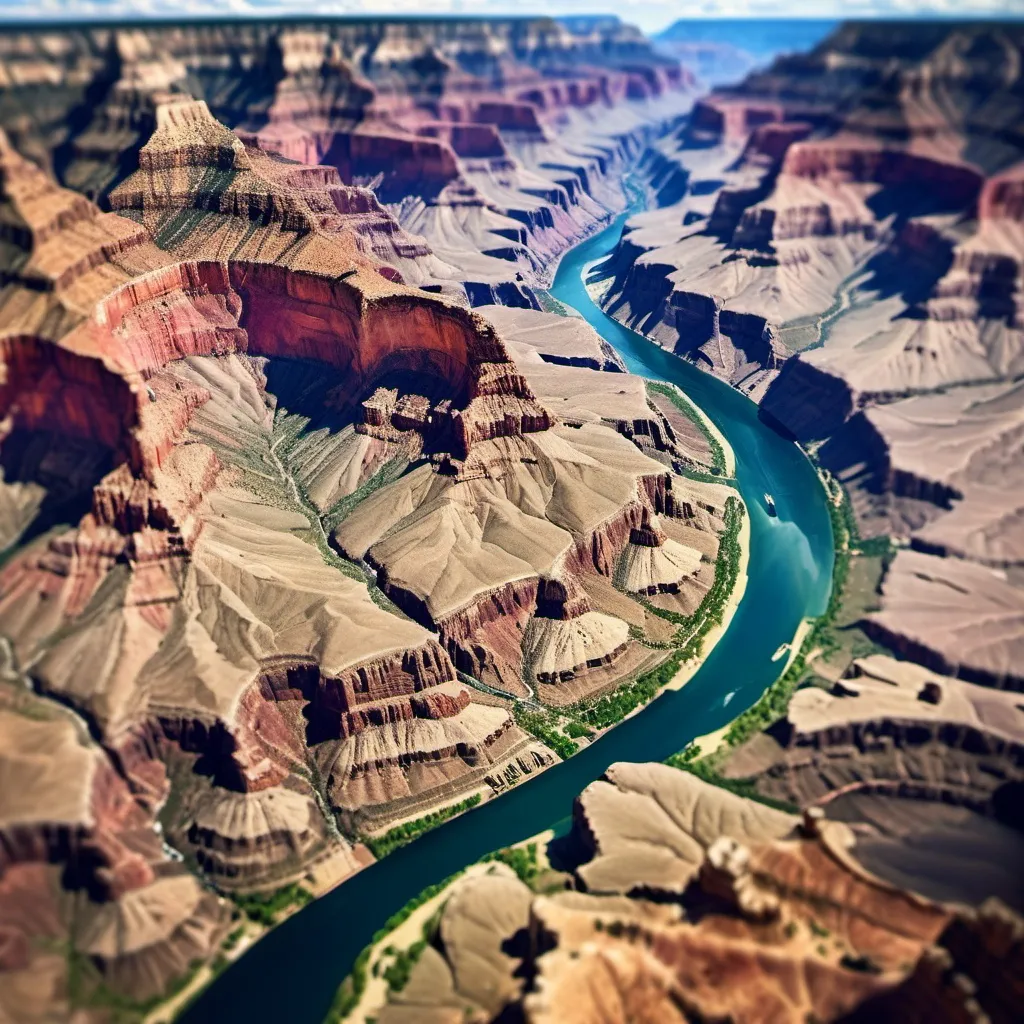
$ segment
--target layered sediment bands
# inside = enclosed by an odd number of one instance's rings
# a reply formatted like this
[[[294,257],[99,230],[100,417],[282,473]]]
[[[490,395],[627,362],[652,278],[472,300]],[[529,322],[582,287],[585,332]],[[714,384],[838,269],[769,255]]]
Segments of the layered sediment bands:
[[[1003,817],[1003,788],[1008,792],[1019,784],[1024,765],[1024,720],[1012,693],[1001,694],[980,686],[936,674],[920,666],[876,655],[855,662],[855,675],[835,683],[831,693],[813,688],[797,692],[785,718],[763,735],[748,742],[729,758],[727,773],[730,777],[754,777],[759,792],[803,806],[859,793],[962,806],[990,817]]]
[[[524,657],[536,682],[544,684],[557,684],[573,680],[590,670],[612,665],[624,651],[629,641],[629,625],[622,620],[603,613],[589,611],[565,619],[534,616],[523,638]]]
[[[55,38],[45,32],[28,34],[20,46],[0,47],[0,62],[12,101],[0,115],[22,151],[55,170],[63,182],[104,203],[132,167],[167,98],[192,93],[251,145],[293,160],[331,165],[347,183],[369,183],[388,202],[424,206],[432,213],[403,219],[421,224],[431,244],[458,272],[421,252],[413,256],[370,231],[378,256],[399,255],[403,275],[461,290],[453,278],[462,277],[471,296],[534,305],[532,286],[543,283],[543,264],[623,202],[616,175],[629,151],[658,121],[687,107],[692,80],[641,37],[625,42],[610,23],[581,30],[548,19],[490,20],[483,41],[479,24],[454,18],[450,23],[332,22],[80,30]],[[527,226],[519,245],[508,246],[510,224]],[[21,115],[28,106],[37,111],[28,130]],[[223,53],[235,55],[230,71],[223,66]],[[53,70],[67,86],[56,86]]]
[[[536,608],[522,639],[524,660],[534,681],[544,684],[565,683],[590,670],[613,664],[626,648],[630,636],[627,623],[613,616],[594,611],[591,600],[580,584],[571,575],[556,579],[539,580]]]
[[[502,689],[519,692],[522,664],[521,631],[537,598],[538,580],[528,579],[510,582],[472,602],[468,607],[437,621],[440,637],[457,669],[485,681],[495,681]],[[429,613],[424,605],[420,605],[420,612],[429,622]],[[399,599],[410,600],[400,595]]]
[[[326,224],[316,214],[326,192],[346,191],[342,186],[326,185],[319,190],[295,188],[281,166],[242,146],[238,139],[212,118],[204,104],[178,102],[158,108],[158,131],[140,152],[140,170],[115,191],[111,200],[120,210],[136,210],[163,243],[182,256],[195,252],[204,221],[215,234],[201,243],[227,253],[224,312],[237,316],[250,354],[320,361],[349,376],[352,398],[386,373],[413,372],[448,381],[449,410],[438,410],[436,429],[440,442],[454,444],[453,456],[464,459],[475,440],[546,428],[551,422],[512,363],[492,327],[461,307],[385,281],[358,248],[345,217]],[[224,161],[231,170],[212,214],[203,176],[208,160]],[[184,206],[196,209],[198,230],[183,234],[173,227]],[[251,227],[256,211],[239,203],[249,195],[261,197],[266,226]],[[170,202],[164,186],[182,175],[175,198]]]
[[[247,884],[258,883],[267,878],[268,868],[287,874],[298,863],[310,863],[326,846],[326,830],[323,819],[311,795],[279,787],[251,793],[238,793],[216,789],[197,799],[191,824],[184,838],[203,871],[219,884],[232,888],[245,888]],[[350,869],[355,870],[354,859]]]
[[[942,203],[954,209],[968,208],[977,200],[984,178],[982,171],[968,165],[958,165],[932,157],[880,146],[846,144],[840,140],[830,144],[820,144],[812,141],[796,142],[787,149],[782,166],[782,172],[813,180],[824,178],[834,182],[858,182],[890,187],[910,184],[932,191]]]
[[[686,131],[693,139],[704,138],[715,141],[745,142],[754,131],[767,124],[777,124],[785,119],[784,108],[781,103],[760,101],[742,96],[735,98],[724,95],[714,95],[696,102]]]
[[[651,595],[662,593],[678,594],[685,580],[694,576],[700,568],[702,561],[701,552],[666,537],[657,519],[651,516],[630,532],[629,542],[624,549],[618,571],[621,584],[627,592]]]
[[[1019,378],[1024,365],[1021,302],[1024,253],[1019,196],[1024,140],[1017,129],[1020,31],[981,25],[942,25],[918,36],[907,25],[889,35],[878,25],[858,24],[839,29],[810,54],[787,58],[698,103],[688,122],[656,144],[645,161],[657,190],[674,166],[688,187],[669,207],[638,214],[628,222],[619,246],[594,276],[609,282],[602,301],[609,312],[665,347],[726,379],[760,404],[762,418],[780,432],[818,448],[821,462],[847,487],[863,538],[893,534],[933,561],[917,563],[909,552],[882,591],[882,609],[866,626],[877,640],[936,669],[999,686],[1016,685],[1006,659],[1024,599],[1015,570],[1021,561],[1022,481],[1015,467],[1020,455]],[[966,623],[953,630],[938,609],[938,595],[948,583]],[[958,94],[948,107],[934,101],[949,88]],[[961,89],[963,68],[971,66],[971,86]],[[994,654],[982,654],[975,630]]]
[[[554,760],[552,753],[517,729],[506,709],[467,701],[461,711],[436,717],[415,717],[368,728],[336,743],[320,744],[315,755],[331,801],[345,826],[357,830],[387,828],[390,822],[410,816],[419,817],[431,808],[455,801],[468,792],[500,791],[517,778],[549,766]]]
[[[354,668],[341,677],[324,677],[318,664],[288,664],[284,658],[281,663],[266,666],[260,680],[261,695],[266,699],[276,701],[301,700],[308,703],[307,715],[310,727],[320,738],[344,738],[361,731],[368,726],[415,717],[429,718],[457,714],[468,702],[468,693],[461,691],[453,695],[439,686],[455,679],[452,664],[439,646],[427,643],[420,650],[397,653]]]
[[[224,935],[229,918],[220,901],[166,857],[149,812],[141,806],[101,749],[81,733],[80,725],[65,710],[27,693],[18,698],[6,690],[0,725],[4,735],[1,771],[6,781],[0,835],[0,858],[4,881],[5,932],[9,941],[23,950],[17,962],[5,965],[5,970],[45,971],[45,955],[37,947],[48,941],[69,941],[80,955],[91,958],[106,984],[141,1000],[158,995],[196,959],[208,958]],[[72,935],[69,908],[56,903],[51,886],[80,895],[83,909]],[[62,864],[61,878],[55,878],[53,864]]]
[[[198,886],[195,879],[180,875],[158,879],[147,886],[133,891],[117,902],[104,904],[86,917],[76,938],[77,950],[93,960],[110,986],[140,1001],[150,1000],[163,994],[170,979],[180,977],[195,960],[207,958],[225,934],[228,915],[219,898]]]

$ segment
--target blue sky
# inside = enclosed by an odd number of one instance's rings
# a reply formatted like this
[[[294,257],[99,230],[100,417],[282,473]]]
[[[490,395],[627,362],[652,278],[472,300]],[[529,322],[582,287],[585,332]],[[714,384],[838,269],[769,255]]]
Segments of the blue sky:
[[[966,17],[1024,16],[1024,0],[298,0],[100,0],[0,0],[0,17],[42,18],[197,15],[304,13],[340,14],[562,14],[613,13],[651,33],[660,30],[678,18],[709,17],[813,17],[822,19],[881,16],[885,17],[934,15]]]

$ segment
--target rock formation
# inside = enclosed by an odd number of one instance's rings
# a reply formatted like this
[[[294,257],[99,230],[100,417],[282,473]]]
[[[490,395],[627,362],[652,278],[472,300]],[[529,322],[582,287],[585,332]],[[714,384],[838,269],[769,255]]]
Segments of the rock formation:
[[[456,883],[441,915],[435,939],[415,965],[407,985],[391,996],[377,1018],[386,1024],[451,1018],[469,1008],[479,1020],[500,1020],[516,1014],[531,1022],[746,1020],[868,1020],[893,1014],[912,1021],[1013,1020],[1018,990],[1013,969],[1021,954],[1022,919],[994,900],[975,910],[928,901],[876,878],[851,856],[847,826],[812,815],[804,822],[662,765],[616,765],[578,799],[573,829],[576,851],[567,881],[574,891],[554,891],[541,877],[520,881],[503,865]]]
[[[537,305],[534,287],[545,283],[550,261],[624,200],[618,177],[656,127],[689,107],[693,77],[656,52],[642,35],[614,20],[583,25],[537,17],[477,23],[471,20],[256,22],[32,32],[0,41],[0,75],[7,96],[0,119],[21,152],[54,171],[63,183],[102,203],[133,168],[137,152],[151,137],[159,106],[172,96],[192,95],[251,146],[290,160],[336,170],[346,184],[369,185],[434,252],[377,216],[366,196],[356,194],[367,243],[385,262],[401,261],[407,282],[466,293],[472,301]],[[231,54],[231,70],[226,73],[222,55]]]
[[[820,447],[820,461],[848,488],[862,537],[892,535],[916,549],[897,555],[882,593],[882,610],[867,627],[884,643],[936,670],[1018,689],[1024,600],[1020,586],[1022,479],[1019,377],[1022,363],[1021,298],[1024,239],[1021,232],[1020,27],[996,24],[892,25],[852,23],[834,31],[809,54],[789,56],[697,102],[690,117],[648,151],[642,163],[663,207],[632,218],[617,249],[597,273],[608,280],[604,300],[609,312],[759,400],[763,419],[806,444]],[[941,612],[950,594],[959,594],[951,618]]]
[[[995,894],[1020,909],[1024,904],[1012,865],[1021,849],[1019,795],[1022,784],[1024,718],[1018,695],[962,681],[884,654],[855,660],[852,673],[834,683],[830,690],[811,685],[796,691],[783,718],[727,754],[722,773],[766,797],[802,807],[825,808],[829,815],[851,823],[856,839],[855,853],[878,875],[934,897],[973,902]],[[976,858],[985,865],[978,872],[963,871],[963,864]]]

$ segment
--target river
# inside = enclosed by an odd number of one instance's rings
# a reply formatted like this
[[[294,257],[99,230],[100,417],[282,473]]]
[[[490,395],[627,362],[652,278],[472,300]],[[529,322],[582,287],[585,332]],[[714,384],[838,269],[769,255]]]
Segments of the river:
[[[338,987],[359,953],[388,917],[425,887],[443,879],[489,851],[523,840],[567,818],[575,796],[615,761],[663,760],[698,736],[718,729],[752,704],[779,673],[783,663],[771,661],[779,645],[791,640],[802,618],[823,612],[830,592],[833,544],[825,496],[813,469],[800,450],[759,421],[755,405],[726,384],[667,353],[605,315],[590,298],[581,280],[584,268],[613,249],[627,218],[624,213],[602,231],[564,255],[551,290],[555,297],[578,310],[622,356],[631,372],[678,384],[711,417],[735,450],[736,478],[752,519],[747,589],[730,626],[699,671],[681,690],[667,692],[588,748],[502,796],[434,830],[367,869],[276,927],[220,975],[180,1019],[190,1024],[236,1021],[299,1024],[320,1024]],[[774,495],[779,517],[770,519],[762,505],[765,491]]]

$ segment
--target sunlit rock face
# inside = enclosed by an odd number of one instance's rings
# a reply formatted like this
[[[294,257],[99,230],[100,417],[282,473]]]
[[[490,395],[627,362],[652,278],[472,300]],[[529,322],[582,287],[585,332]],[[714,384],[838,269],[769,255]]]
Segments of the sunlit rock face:
[[[112,189],[135,169],[138,151],[151,138],[161,106],[172,96],[205,100],[211,113],[249,145],[275,156],[325,169],[291,174],[293,188],[336,171],[344,184],[369,185],[417,238],[398,232],[364,195],[333,193],[342,214],[361,213],[363,246],[401,270],[405,281],[469,295],[470,301],[537,305],[533,287],[547,283],[552,260],[625,201],[619,179],[658,127],[687,110],[694,82],[676,63],[657,54],[642,34],[615,21],[584,23],[525,18],[482,22],[455,19],[160,26],[26,34],[0,41],[0,66],[7,95],[0,119],[21,152],[53,171],[61,182],[106,206]],[[334,216],[330,198],[319,215]]]
[[[978,909],[935,903],[877,878],[860,865],[848,826],[813,813],[799,819],[664,765],[616,763],[576,800],[571,836],[559,860],[564,872],[546,872],[522,881],[503,863],[455,882],[442,911],[435,944],[416,962],[405,989],[390,995],[378,1018],[388,1024],[450,1019],[469,1008],[477,1020],[499,1021],[516,1014],[531,1022],[676,1021],[711,1019],[802,1021],[858,1021],[895,1013],[906,1020],[962,1021],[980,1017],[1009,1022],[1019,987],[1012,966],[1020,962],[1023,931],[1020,917],[994,899]]]

